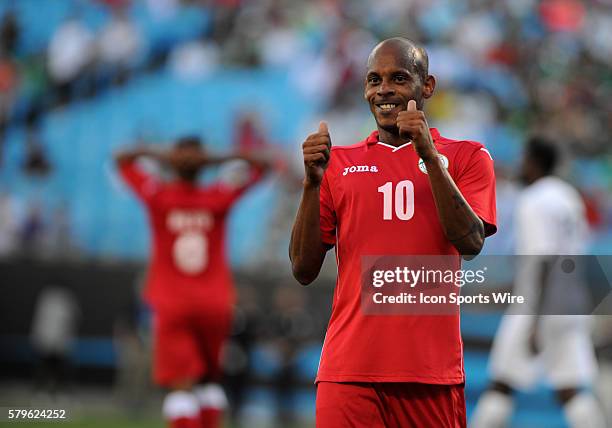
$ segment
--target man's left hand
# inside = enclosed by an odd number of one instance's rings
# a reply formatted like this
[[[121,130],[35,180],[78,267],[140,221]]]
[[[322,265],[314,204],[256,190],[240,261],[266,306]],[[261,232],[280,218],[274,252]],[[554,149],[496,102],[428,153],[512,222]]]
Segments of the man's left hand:
[[[424,113],[416,108],[416,101],[409,100],[406,111],[401,111],[397,117],[397,125],[400,137],[405,140],[411,140],[419,157],[426,161],[431,159],[435,159],[438,153],[434,145]]]

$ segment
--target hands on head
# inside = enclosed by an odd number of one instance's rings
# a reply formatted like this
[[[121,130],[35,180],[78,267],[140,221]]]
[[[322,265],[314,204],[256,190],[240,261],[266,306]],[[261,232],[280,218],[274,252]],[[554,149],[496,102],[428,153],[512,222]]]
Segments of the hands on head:
[[[163,151],[164,153],[161,160],[173,169],[178,171],[182,169],[198,170],[214,162],[214,158],[209,154],[205,147],[201,146],[185,146],[175,145]]]
[[[267,169],[272,165],[268,155],[264,153],[242,152],[232,153],[225,155],[210,155],[203,147],[185,148],[175,148],[169,149],[162,160],[175,169],[184,168],[196,168],[200,169],[210,166],[217,165],[234,160],[242,160],[247,162],[256,168]]]
[[[141,157],[149,157],[170,168],[182,177],[195,178],[202,168],[209,166],[216,165],[233,160],[243,160],[247,162],[252,166],[261,170],[266,170],[272,167],[274,159],[270,153],[234,153],[226,155],[211,155],[202,145],[174,145],[170,147],[163,147],[159,145],[141,145],[135,147],[118,151],[114,156],[118,166],[127,162],[132,162]]]

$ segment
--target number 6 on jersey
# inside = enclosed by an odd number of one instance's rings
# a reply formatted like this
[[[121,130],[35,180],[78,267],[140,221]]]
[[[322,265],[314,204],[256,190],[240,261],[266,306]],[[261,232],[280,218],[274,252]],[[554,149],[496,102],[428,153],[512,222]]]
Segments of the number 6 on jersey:
[[[411,180],[404,180],[397,183],[394,190],[392,182],[388,182],[378,188],[378,192],[383,193],[383,220],[393,220],[393,201],[395,201],[395,213],[398,219],[406,221],[412,218],[414,214],[414,186]],[[395,197],[393,199],[393,193],[395,193]]]
[[[203,233],[188,231],[180,234],[175,241],[173,247],[173,255],[175,264],[178,269],[184,273],[190,275],[198,275],[206,269],[208,262],[208,241]]]

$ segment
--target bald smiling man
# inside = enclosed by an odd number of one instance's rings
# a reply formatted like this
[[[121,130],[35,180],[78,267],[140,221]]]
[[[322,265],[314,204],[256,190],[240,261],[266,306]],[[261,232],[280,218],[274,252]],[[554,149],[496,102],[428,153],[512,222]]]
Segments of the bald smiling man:
[[[496,232],[495,183],[492,158],[482,144],[472,141],[458,141],[445,138],[434,128],[429,128],[423,109],[424,103],[434,95],[436,80],[428,72],[428,57],[425,49],[408,39],[392,38],[379,43],[369,55],[364,83],[364,95],[378,127],[366,139],[352,146],[333,147],[327,124],[321,121],[318,131],[308,136],[302,146],[305,171],[302,199],[292,231],[289,253],[295,278],[305,286],[316,279],[328,250],[335,248],[338,273],[333,305],[317,377],[316,419],[318,428],[365,427],[460,427],[466,426],[463,355],[458,312],[443,315],[398,313],[394,311],[369,313],[362,304],[362,264],[365,256],[436,255],[451,257],[455,267],[460,268],[461,257],[472,258],[480,252],[486,237]]]

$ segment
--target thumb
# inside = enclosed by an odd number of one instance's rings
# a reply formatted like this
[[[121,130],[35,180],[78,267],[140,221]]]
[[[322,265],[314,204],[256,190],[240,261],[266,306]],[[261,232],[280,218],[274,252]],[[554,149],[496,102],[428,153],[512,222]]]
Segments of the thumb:
[[[318,133],[328,133],[328,126],[326,122],[325,121],[321,121],[319,125]]]
[[[407,111],[417,111],[417,107],[416,102],[417,101],[410,99],[407,105]]]

